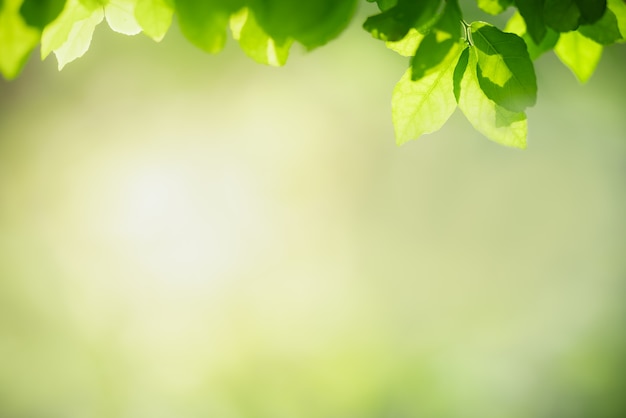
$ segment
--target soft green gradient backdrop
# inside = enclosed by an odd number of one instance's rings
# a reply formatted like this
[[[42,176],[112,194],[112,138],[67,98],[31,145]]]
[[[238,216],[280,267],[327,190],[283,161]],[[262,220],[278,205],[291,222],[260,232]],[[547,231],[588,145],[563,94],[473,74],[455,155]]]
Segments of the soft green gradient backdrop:
[[[88,54],[58,74],[55,61],[31,62],[19,80],[0,85],[0,418],[493,418],[622,417],[626,412],[626,317],[624,313],[626,275],[626,86],[622,72],[626,62],[623,46],[608,48],[595,77],[584,87],[551,55],[538,60],[539,104],[529,111],[529,148],[525,152],[503,148],[479,136],[458,112],[441,131],[399,148],[394,145],[390,111],[391,90],[408,64],[358,27],[358,20],[339,40],[308,55],[295,51],[285,69],[271,69],[254,64],[232,43],[222,55],[208,56],[188,45],[174,28],[160,46],[143,37],[127,38],[100,27]]]

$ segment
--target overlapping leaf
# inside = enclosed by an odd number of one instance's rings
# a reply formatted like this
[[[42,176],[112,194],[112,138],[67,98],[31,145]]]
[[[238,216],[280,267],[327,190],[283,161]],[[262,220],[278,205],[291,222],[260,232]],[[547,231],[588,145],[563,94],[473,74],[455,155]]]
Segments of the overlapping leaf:
[[[58,59],[58,68],[60,70],[68,63],[81,56],[88,50],[95,27],[104,19],[104,11],[102,6],[97,2],[83,2],[79,0],[68,0],[64,9],[58,17],[44,29],[41,39],[41,55],[43,60],[53,51]]]
[[[520,112],[535,104],[537,91],[536,78],[533,65],[523,40],[515,34],[503,32],[491,25],[481,22],[474,22],[471,26],[473,42],[475,46],[477,65],[476,73],[481,88],[489,98],[501,106],[514,112]]]
[[[459,41],[461,37],[461,12],[457,0],[449,0],[434,26],[424,38],[419,45],[411,62],[412,74],[412,80],[418,80],[426,75],[440,64],[444,60]]]
[[[408,33],[411,28],[420,29],[436,18],[436,14],[442,0],[398,0],[397,4],[379,14],[369,17],[362,26],[376,38],[389,42],[398,41],[402,39]]]
[[[475,129],[490,139],[503,145],[522,149],[526,148],[527,128],[527,122],[526,115],[522,112],[512,112],[499,105],[486,96],[479,82],[477,71],[478,65],[478,55],[476,47],[471,47],[467,50],[467,65],[463,66],[464,60],[459,60],[461,67],[455,71],[455,80],[457,85],[456,91],[458,98],[458,106]]]

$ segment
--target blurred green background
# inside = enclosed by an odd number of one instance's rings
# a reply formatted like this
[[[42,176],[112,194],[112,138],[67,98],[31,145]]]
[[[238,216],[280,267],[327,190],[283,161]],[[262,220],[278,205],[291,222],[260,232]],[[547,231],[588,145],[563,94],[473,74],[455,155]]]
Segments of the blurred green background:
[[[626,192],[625,47],[608,47],[593,79],[583,87],[551,53],[538,61],[539,103],[529,113],[529,149],[522,152],[488,142],[457,112],[441,131],[400,147],[394,145],[390,111],[391,90],[408,64],[360,28],[358,20],[334,43],[307,54],[295,48],[286,68],[266,68],[247,59],[233,41],[220,56],[208,56],[190,46],[174,27],[160,45],[140,35],[132,38],[112,33],[103,23],[97,30],[89,53],[59,73],[52,57],[41,64],[35,55],[18,81],[0,84],[0,418],[432,418],[626,417]]]

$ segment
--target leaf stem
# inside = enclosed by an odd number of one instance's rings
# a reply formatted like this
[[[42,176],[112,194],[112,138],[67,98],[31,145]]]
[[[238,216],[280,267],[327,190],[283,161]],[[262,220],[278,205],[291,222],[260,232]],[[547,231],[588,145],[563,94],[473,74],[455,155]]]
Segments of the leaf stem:
[[[462,19],[460,21],[463,27],[464,34],[465,40],[468,44],[468,45],[473,46],[473,41],[471,35],[471,24],[469,24]]]

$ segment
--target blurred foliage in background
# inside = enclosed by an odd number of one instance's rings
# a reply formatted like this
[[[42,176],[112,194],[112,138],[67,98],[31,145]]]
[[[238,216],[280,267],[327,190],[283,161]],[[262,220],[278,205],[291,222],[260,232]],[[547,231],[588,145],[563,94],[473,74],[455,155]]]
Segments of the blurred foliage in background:
[[[31,60],[20,79],[0,86],[0,418],[431,418],[495,418],[622,417],[626,415],[626,318],[624,310],[626,277],[626,133],[623,50],[608,48],[594,78],[583,88],[551,54],[538,60],[539,102],[530,114],[529,149],[521,153],[486,141],[457,113],[441,131],[398,149],[394,144],[388,95],[407,63],[382,46],[372,49],[369,35],[355,25],[337,41],[311,54],[295,53],[287,67],[276,70],[254,64],[231,44],[220,57],[208,56],[189,46],[174,29],[159,46],[144,37],[128,38],[97,29],[90,54],[58,73],[54,63]]]

